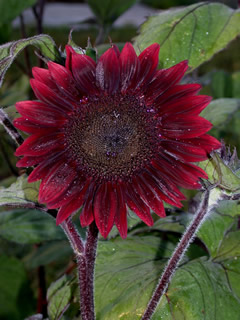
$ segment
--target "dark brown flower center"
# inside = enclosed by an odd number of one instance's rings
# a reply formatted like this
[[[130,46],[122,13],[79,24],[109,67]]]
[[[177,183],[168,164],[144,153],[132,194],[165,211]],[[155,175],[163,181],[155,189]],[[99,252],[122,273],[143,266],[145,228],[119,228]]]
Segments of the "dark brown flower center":
[[[69,157],[74,160],[79,168],[100,179],[110,180],[125,179],[130,177],[134,172],[142,167],[146,162],[150,160],[152,153],[152,142],[154,139],[154,124],[152,118],[149,114],[144,106],[140,106],[138,99],[131,97],[106,97],[93,101],[89,101],[72,115],[65,129],[65,135],[66,143],[69,148]]]

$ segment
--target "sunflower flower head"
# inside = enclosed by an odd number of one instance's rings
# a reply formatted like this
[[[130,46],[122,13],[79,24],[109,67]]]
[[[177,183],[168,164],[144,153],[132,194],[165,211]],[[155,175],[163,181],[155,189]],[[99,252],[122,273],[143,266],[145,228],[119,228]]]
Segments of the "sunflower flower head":
[[[15,126],[30,135],[16,151],[16,156],[24,156],[18,161],[17,166],[24,167],[35,166],[28,179],[29,183],[41,179],[39,202],[46,204],[49,209],[58,208],[57,224],[61,223],[68,217],[82,207],[80,217],[81,225],[85,227],[95,221],[103,237],[107,237],[114,224],[123,238],[127,237],[127,213],[129,208],[133,211],[150,227],[153,223],[150,209],[161,217],[165,216],[163,201],[180,208],[184,195],[179,191],[179,187],[194,189],[200,188],[199,178],[207,178],[207,173],[192,163],[205,160],[211,151],[220,147],[220,143],[214,138],[206,134],[213,125],[198,114],[210,103],[210,97],[197,94],[201,87],[197,84],[179,84],[188,67],[186,60],[170,68],[158,70],[159,44],[154,44],[147,48],[138,56],[130,43],[126,43],[121,54],[115,44],[101,56],[97,63],[87,55],[76,53],[72,47],[66,45],[66,62],[64,66],[52,62],[48,62],[48,69],[33,68],[32,88],[38,100],[17,102],[16,107],[22,117],[15,120]]]

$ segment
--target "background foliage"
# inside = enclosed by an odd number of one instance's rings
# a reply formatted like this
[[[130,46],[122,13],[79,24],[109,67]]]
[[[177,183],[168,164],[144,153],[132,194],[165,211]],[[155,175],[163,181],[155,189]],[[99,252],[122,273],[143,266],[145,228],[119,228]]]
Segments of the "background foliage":
[[[135,48],[140,51],[157,41],[161,46],[159,67],[166,68],[188,58],[190,67],[184,79],[185,83],[197,82],[202,84],[202,94],[210,94],[214,99],[201,114],[215,125],[210,133],[232,147],[219,154],[215,154],[212,159],[200,164],[207,171],[211,183],[218,183],[218,187],[211,193],[211,204],[224,193],[200,230],[175,275],[171,284],[152,319],[191,320],[240,320],[240,206],[237,195],[240,188],[240,163],[233,148],[240,150],[240,63],[239,57],[240,45],[240,12],[237,1],[200,2],[187,0],[183,1],[175,0],[167,1],[145,0],[141,3],[163,10],[154,16],[148,17],[139,30],[132,26],[115,27],[116,19],[138,1],[132,0],[103,0],[87,0],[94,15],[93,21],[86,21],[88,27],[74,32],[74,39],[69,40],[73,46],[85,48],[89,34],[95,48],[88,47],[87,53],[93,55],[102,53],[109,47],[108,34],[121,50],[125,41],[133,41]],[[60,228],[55,225],[54,217],[47,214],[45,209],[37,204],[39,183],[27,184],[27,172],[16,168],[14,155],[15,145],[0,126],[0,319],[7,320],[30,319],[35,320],[80,319],[74,257],[65,236]],[[131,212],[129,216],[129,236],[123,241],[114,228],[107,242],[100,238],[96,269],[96,298],[97,320],[135,320],[140,319],[164,266],[185,228],[192,218],[200,199],[200,194],[192,191],[184,191],[187,198],[182,211],[167,205],[167,218],[161,219],[154,215],[155,223],[152,228],[147,227]],[[69,28],[42,28],[44,0],[0,0],[0,44],[8,42],[0,47],[0,104],[11,120],[18,116],[14,106],[16,101],[32,98],[28,80],[33,65],[45,65],[38,55],[44,56],[43,61],[51,60],[59,62],[64,58],[64,52],[58,47],[68,42]],[[32,8],[36,18],[36,26],[25,25],[22,13],[25,8]],[[17,16],[21,17],[20,28],[12,29],[12,22]],[[80,226],[76,214],[75,221],[83,237],[85,232]],[[51,36],[39,35],[43,31]],[[33,210],[37,205],[39,210]]]

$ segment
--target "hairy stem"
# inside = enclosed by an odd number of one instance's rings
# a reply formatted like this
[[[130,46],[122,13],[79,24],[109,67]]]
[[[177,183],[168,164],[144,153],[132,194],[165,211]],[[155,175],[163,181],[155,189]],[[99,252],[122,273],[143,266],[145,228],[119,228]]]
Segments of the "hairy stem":
[[[85,254],[87,262],[88,268],[88,289],[89,300],[90,306],[93,311],[93,319],[95,319],[95,315],[94,310],[95,310],[94,305],[94,278],[95,264],[96,256],[98,241],[98,229],[94,221],[89,227],[87,237],[85,249]]]
[[[1,123],[7,132],[16,143],[17,145],[21,145],[23,142],[24,141],[22,137],[17,130],[13,125],[7,114],[0,108],[0,125]]]
[[[154,293],[150,301],[142,318],[142,320],[150,320],[152,317],[160,300],[166,291],[170,283],[171,279],[175,272],[186,251],[193,240],[202,223],[209,212],[208,207],[208,203],[210,191],[206,190],[203,195],[203,199],[197,212],[194,218],[190,224],[187,228],[180,241],[168,262],[168,263],[162,275]]]
[[[76,228],[71,219],[71,217],[70,217],[66,219],[61,225],[62,228],[69,240],[73,250],[77,257],[80,256],[82,256],[84,253],[84,245],[82,240]]]
[[[89,227],[86,241],[84,244],[78,232],[72,222],[70,217],[61,224],[61,225],[70,242],[74,252],[76,256],[78,272],[78,276],[80,293],[80,306],[81,316],[82,320],[95,320],[94,301],[94,270],[98,237],[98,230],[94,221]]]

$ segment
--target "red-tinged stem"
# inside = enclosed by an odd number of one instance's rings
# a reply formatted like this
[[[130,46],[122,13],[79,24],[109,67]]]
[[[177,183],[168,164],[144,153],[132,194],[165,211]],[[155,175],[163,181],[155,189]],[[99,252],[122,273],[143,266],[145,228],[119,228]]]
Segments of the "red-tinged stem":
[[[79,256],[83,256],[84,254],[84,244],[76,228],[71,219],[71,217],[68,217],[61,225],[61,226],[69,240],[73,250],[77,257]]]
[[[85,248],[85,254],[87,262],[88,268],[88,286],[89,304],[90,308],[93,310],[93,319],[95,319],[95,314],[94,309],[95,311],[94,304],[94,279],[95,263],[97,250],[98,240],[98,229],[94,221],[89,227],[87,237]]]
[[[70,242],[74,252],[76,256],[78,272],[78,276],[80,293],[80,306],[81,316],[82,320],[95,320],[94,301],[94,270],[98,238],[98,230],[94,221],[89,227],[86,241],[84,244],[77,230],[69,217],[61,225]]]
[[[190,224],[187,228],[180,241],[168,262],[168,263],[162,275],[154,293],[151,299],[141,320],[150,320],[152,317],[162,297],[166,291],[170,283],[171,279],[175,272],[186,251],[193,240],[196,234],[207,215],[209,211],[208,203],[210,191],[206,190],[203,196],[203,199],[197,212],[195,216]]]
[[[43,266],[39,266],[37,270],[38,274],[38,295],[37,308],[37,312],[43,314],[44,317],[48,316],[47,315],[47,300],[46,296],[47,292],[46,283],[45,271],[45,267]]]

